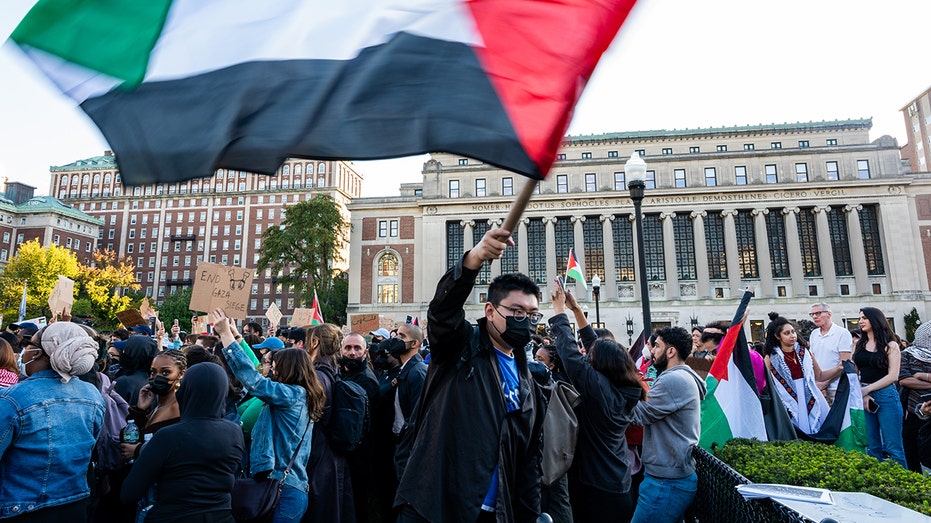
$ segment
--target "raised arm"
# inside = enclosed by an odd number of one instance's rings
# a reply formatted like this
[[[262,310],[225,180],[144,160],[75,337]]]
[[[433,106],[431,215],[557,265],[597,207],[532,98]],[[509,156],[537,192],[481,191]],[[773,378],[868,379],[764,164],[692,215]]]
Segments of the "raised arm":
[[[450,358],[455,358],[458,354],[451,354],[459,345],[448,340],[458,340],[467,343],[471,334],[471,326],[466,322],[463,306],[471,293],[478,272],[484,262],[500,258],[506,247],[513,244],[509,232],[499,229],[488,230],[477,245],[465,253],[459,263],[445,274],[438,283],[435,295],[428,308],[428,329],[431,352],[431,363],[440,363]]]

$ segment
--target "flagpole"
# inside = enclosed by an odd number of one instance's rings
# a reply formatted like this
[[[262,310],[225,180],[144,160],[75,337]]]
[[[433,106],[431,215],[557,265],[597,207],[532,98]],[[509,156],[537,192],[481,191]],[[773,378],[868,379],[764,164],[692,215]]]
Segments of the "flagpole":
[[[503,223],[502,228],[513,235],[520,219],[530,200],[539,181],[535,179],[528,179],[521,192],[512,204],[508,215]]]

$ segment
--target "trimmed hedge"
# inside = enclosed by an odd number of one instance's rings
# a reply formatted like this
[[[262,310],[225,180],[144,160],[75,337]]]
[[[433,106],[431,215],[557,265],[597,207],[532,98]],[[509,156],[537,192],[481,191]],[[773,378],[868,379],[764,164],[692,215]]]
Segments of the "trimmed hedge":
[[[855,451],[847,451],[835,446],[798,440],[790,441],[761,442],[756,440],[734,439],[719,448],[712,449],[716,456],[753,482],[785,484],[828,489],[834,491],[867,493],[927,515],[931,515],[931,478],[905,469],[891,461],[881,462],[874,458]]]

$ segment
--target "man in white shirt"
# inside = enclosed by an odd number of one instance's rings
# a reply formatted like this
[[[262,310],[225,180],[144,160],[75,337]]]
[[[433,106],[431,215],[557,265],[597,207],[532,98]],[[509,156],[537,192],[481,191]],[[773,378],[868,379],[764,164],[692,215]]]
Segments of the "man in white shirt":
[[[817,328],[810,335],[810,349],[820,367],[824,369],[836,367],[840,361],[850,360],[852,348],[852,337],[848,330],[832,322],[832,313],[829,305],[823,302],[812,304],[809,314]],[[838,383],[839,377],[829,382],[818,382],[819,388],[825,396],[828,404],[832,406]]]

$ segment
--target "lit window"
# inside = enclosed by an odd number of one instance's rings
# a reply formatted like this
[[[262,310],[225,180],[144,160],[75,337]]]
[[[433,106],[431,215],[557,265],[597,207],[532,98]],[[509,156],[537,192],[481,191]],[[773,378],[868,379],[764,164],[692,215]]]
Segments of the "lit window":
[[[717,152],[726,152],[727,150],[727,145],[717,145],[716,148]]]
[[[663,148],[662,150],[662,154],[665,155],[669,155],[673,154],[672,152],[672,148]]]
[[[771,148],[774,149],[781,149],[782,147],[782,146],[781,142],[772,142],[771,144]]]
[[[700,147],[698,146],[692,146],[689,148],[689,152],[692,153],[699,153],[700,151]]]
[[[826,141],[826,145],[829,146],[837,146],[837,140],[835,139],[827,139]]]
[[[592,157],[592,153],[590,152],[583,152],[581,155],[582,159],[591,159]]]
[[[458,160],[458,164],[461,166],[469,165],[468,164],[468,159],[462,158]]]
[[[744,150],[753,150],[755,149],[755,145],[751,143],[747,143],[749,144],[744,144]]]
[[[802,148],[808,148],[809,146],[809,141],[807,140],[800,140],[798,143],[799,147]]]

